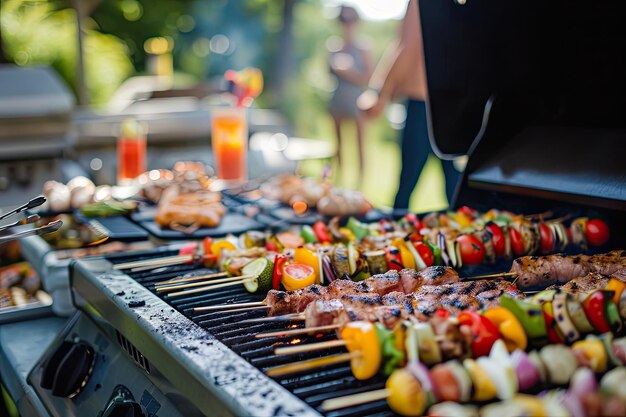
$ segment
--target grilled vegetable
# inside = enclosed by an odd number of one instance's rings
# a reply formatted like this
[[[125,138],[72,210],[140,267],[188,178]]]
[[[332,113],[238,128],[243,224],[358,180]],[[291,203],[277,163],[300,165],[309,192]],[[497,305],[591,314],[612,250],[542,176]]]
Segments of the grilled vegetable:
[[[526,349],[528,341],[524,329],[520,323],[510,311],[503,307],[495,307],[484,312],[484,316],[492,322],[497,328],[510,353],[516,349]]]
[[[473,359],[464,359],[463,365],[469,373],[473,384],[473,394],[472,399],[476,401],[487,401],[496,397],[497,391],[493,382],[481,366]]]
[[[475,358],[488,355],[493,345],[500,337],[498,329],[488,318],[473,311],[463,311],[457,316],[460,326],[469,326],[472,337],[471,349],[473,358]]]
[[[280,287],[283,275],[283,269],[287,262],[288,262],[288,258],[283,254],[277,254],[275,258],[274,263],[272,278],[272,288],[276,290],[280,290]]]
[[[320,277],[319,260],[317,254],[309,249],[302,247],[297,247],[294,252],[294,262],[310,266],[314,270],[315,278],[315,283],[320,283]]]
[[[399,271],[404,269],[401,256],[399,249],[394,246],[387,246],[385,249],[385,253],[387,265],[387,270],[395,270]]]
[[[465,234],[457,237],[456,241],[460,247],[462,263],[465,265],[478,265],[482,263],[485,257],[485,249],[483,243],[477,238],[471,234]]]
[[[406,368],[395,370],[387,380],[386,387],[390,392],[387,402],[394,411],[404,416],[415,417],[423,415],[428,405],[426,393],[421,383],[415,375]]]
[[[596,246],[601,246],[607,243],[609,239],[610,235],[609,228],[607,224],[603,220],[597,219],[592,219],[587,222],[585,231],[587,240],[591,245]]]
[[[606,372],[608,360],[606,349],[604,343],[599,339],[593,336],[587,338],[587,339],[575,342],[572,346],[572,350],[581,352],[587,361],[587,365],[596,373],[602,373]]]
[[[292,263],[284,266],[283,269],[282,283],[286,290],[296,290],[315,284],[315,271],[311,266],[297,263]]]
[[[342,244],[335,245],[332,255],[332,265],[334,269],[336,277],[339,279],[350,278],[350,272],[348,256],[348,250],[346,246]]]
[[[301,228],[300,232],[300,236],[303,238],[306,243],[318,243],[318,240],[316,235],[311,226],[307,225],[303,225]]]
[[[529,339],[538,343],[545,341],[547,334],[541,307],[540,305],[531,303],[516,299],[504,295],[500,297],[500,305],[510,311],[515,316],[522,326]]]
[[[374,326],[376,330],[378,341],[381,347],[383,366],[383,372],[385,375],[389,375],[396,369],[400,367],[404,360],[405,356],[402,351],[398,349],[396,345],[394,332],[387,329],[380,323],[375,323]]]
[[[332,238],[330,233],[327,227],[322,221],[317,221],[312,227],[313,230],[317,238],[318,242],[323,244],[326,243],[332,243]]]
[[[366,261],[369,268],[370,273],[374,275],[383,273],[388,270],[387,263],[386,252],[383,250],[378,250],[376,251],[369,251],[364,253],[364,257]]]
[[[246,290],[252,293],[258,291],[267,292],[272,288],[273,264],[269,259],[261,257],[262,258],[257,258],[246,264],[242,269],[242,273],[245,275],[251,275],[257,277],[253,280],[243,282]]]
[[[349,352],[358,352],[359,354],[354,356],[351,360],[351,369],[354,377],[360,380],[365,380],[375,376],[380,367],[382,360],[382,355],[381,346],[379,342],[376,329],[372,323],[361,321],[350,322],[345,325],[341,331],[341,338],[347,342],[346,346]]]

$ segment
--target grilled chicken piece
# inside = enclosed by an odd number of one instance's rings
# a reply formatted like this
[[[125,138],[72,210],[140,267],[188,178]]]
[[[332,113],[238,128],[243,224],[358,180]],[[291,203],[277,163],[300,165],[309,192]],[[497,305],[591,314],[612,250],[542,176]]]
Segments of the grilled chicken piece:
[[[527,256],[515,259],[512,266],[511,271],[519,276],[518,285],[522,290],[535,289],[543,289],[555,284],[563,284],[577,277],[581,277],[593,272],[608,275],[626,268],[626,254],[624,250],[616,250],[609,253],[589,256],[585,255],[568,256],[562,255],[534,256]]]

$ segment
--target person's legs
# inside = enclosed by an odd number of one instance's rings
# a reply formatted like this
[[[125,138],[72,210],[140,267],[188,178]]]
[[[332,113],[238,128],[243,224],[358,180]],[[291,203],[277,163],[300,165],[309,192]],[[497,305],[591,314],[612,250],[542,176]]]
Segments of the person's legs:
[[[361,189],[363,183],[365,171],[364,141],[365,125],[365,121],[364,117],[360,114],[358,114],[355,119],[356,125],[357,140],[359,161],[359,174],[357,184],[357,189]]]
[[[449,160],[442,160],[442,166],[444,174],[445,180],[445,186],[446,196],[448,200],[448,204],[451,205],[455,190],[460,176],[460,172],[456,170],[454,166],[453,161]]]
[[[394,203],[394,208],[401,209],[406,209],[408,208],[411,195],[418,181],[420,175],[426,163],[430,150],[426,117],[425,102],[410,100],[407,106],[407,113],[405,127],[402,135],[401,154],[401,170],[399,184]]]
[[[337,173],[336,177],[339,176],[341,169],[341,149],[342,145],[341,126],[341,119],[339,116],[332,114],[334,124],[337,140],[336,156],[337,168],[336,166]]]

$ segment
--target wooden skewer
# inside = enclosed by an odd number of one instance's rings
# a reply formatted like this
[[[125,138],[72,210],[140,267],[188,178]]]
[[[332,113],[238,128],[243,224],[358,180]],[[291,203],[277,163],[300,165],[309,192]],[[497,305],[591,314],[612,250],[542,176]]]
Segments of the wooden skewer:
[[[253,278],[243,279],[238,281],[206,286],[204,287],[197,288],[171,293],[167,295],[172,298],[192,294],[209,291],[215,289],[227,287],[229,286],[240,285],[246,282],[255,279]]]
[[[200,280],[214,278],[225,277],[229,274],[226,272],[221,272],[217,273],[196,276],[184,277],[180,277],[169,280],[163,281],[158,282],[153,285],[157,286],[173,284],[181,282],[187,282]]]
[[[210,306],[201,307],[197,307],[192,310],[195,312],[201,312],[219,310],[226,310],[236,308],[253,307],[262,306],[266,305],[261,301],[256,302],[240,303],[230,304],[226,304]]]
[[[252,324],[270,322],[298,321],[304,321],[305,317],[304,313],[293,313],[295,314],[290,314],[278,316],[257,318],[244,320],[239,323],[243,324]]]
[[[274,353],[277,355],[283,355],[294,354],[313,351],[345,346],[349,343],[344,340],[330,340],[330,341],[308,344],[293,346],[279,347],[275,349]]]
[[[372,391],[340,397],[323,401],[321,405],[322,410],[326,412],[368,403],[388,398],[391,394],[391,391],[387,389],[381,389]]]
[[[229,313],[237,313],[251,311],[261,310],[265,310],[271,308],[270,306],[258,306],[254,307],[251,307],[235,309],[225,310],[222,312]]]
[[[175,260],[179,260],[186,259],[186,261],[193,259],[193,255],[172,255],[172,256],[136,261],[121,263],[114,265],[113,268],[118,270],[153,265],[157,265],[163,262],[171,262]]]
[[[341,326],[337,324],[330,324],[332,325],[320,326],[316,327],[302,328],[290,330],[286,330],[273,332],[260,333],[255,335],[255,338],[284,337],[287,337],[297,335],[312,333],[323,332],[335,330],[340,328]]]
[[[277,366],[266,370],[266,374],[269,376],[274,377],[285,375],[298,372],[305,371],[329,365],[347,362],[361,355],[358,351],[351,353],[345,353],[318,358]]]
[[[516,273],[510,272],[502,272],[500,273],[488,274],[469,277],[465,277],[461,278],[462,281],[466,281],[477,280],[495,278],[510,278],[515,277],[518,275]]]
[[[211,284],[218,284],[228,282],[233,282],[235,281],[256,278],[256,276],[252,275],[246,275],[242,276],[220,279],[212,279],[204,281],[188,283],[167,285],[157,287],[154,289],[158,292],[165,292],[177,290],[179,289],[190,288],[205,286],[210,283]]]
[[[191,255],[181,255],[187,258],[181,258],[177,260],[173,260],[156,264],[141,266],[132,268],[130,272],[139,272],[148,270],[153,269],[166,267],[180,265],[193,261],[195,257]]]

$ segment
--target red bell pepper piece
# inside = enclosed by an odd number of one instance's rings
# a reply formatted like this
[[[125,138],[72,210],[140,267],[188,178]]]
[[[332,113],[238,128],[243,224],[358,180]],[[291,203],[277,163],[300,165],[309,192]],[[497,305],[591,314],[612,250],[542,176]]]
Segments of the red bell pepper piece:
[[[405,268],[402,263],[401,255],[399,250],[394,246],[389,246],[385,248],[385,250],[388,270],[395,270],[400,271]]]
[[[272,288],[276,290],[280,289],[281,282],[283,275],[283,268],[288,261],[287,256],[282,254],[277,254],[274,261],[274,264],[272,280]]]
[[[315,234],[319,242],[323,244],[324,243],[330,243],[332,242],[332,238],[330,233],[327,227],[322,221],[317,221],[312,227]]]
[[[489,355],[489,354],[494,343],[500,338],[500,334],[497,328],[491,321],[475,311],[464,311],[457,316],[460,325],[464,325],[469,326],[473,339],[471,344],[472,356],[475,358]]]
[[[211,247],[211,246],[213,243],[213,238],[209,237],[205,237],[203,240],[203,245],[204,253],[205,255],[212,254]]]

